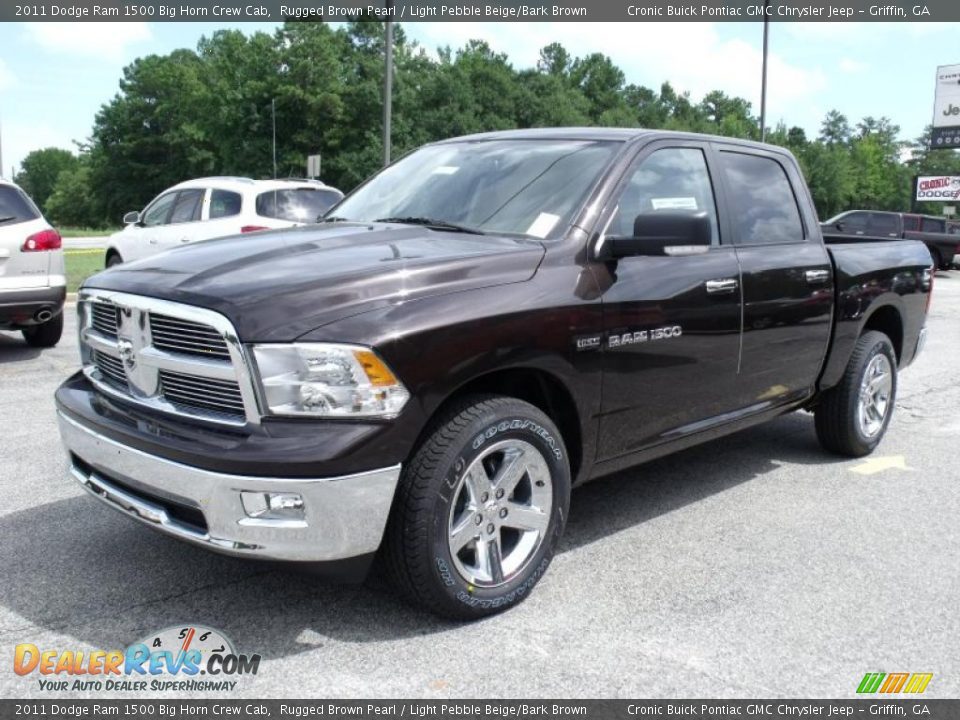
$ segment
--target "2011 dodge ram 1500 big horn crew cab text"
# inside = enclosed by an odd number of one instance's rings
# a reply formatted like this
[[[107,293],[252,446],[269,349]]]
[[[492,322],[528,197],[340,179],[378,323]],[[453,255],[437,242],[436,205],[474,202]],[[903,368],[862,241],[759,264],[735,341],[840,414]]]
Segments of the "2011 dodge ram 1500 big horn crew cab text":
[[[813,410],[818,437],[826,449],[849,456],[867,455],[881,441],[893,412],[898,374],[920,351],[932,280],[930,254],[921,242],[824,243],[812,202],[793,156],[779,148],[715,137],[622,129],[540,129],[469,136],[424,146],[373,176],[329,212],[324,224],[197,243],[103,272],[85,282],[78,303],[82,369],[56,391],[61,430],[75,478],[101,501],[174,537],[232,555],[316,564],[342,574],[363,575],[375,554],[402,594],[442,615],[469,619],[507,608],[522,600],[546,570],[567,521],[571,486],[796,410]]]

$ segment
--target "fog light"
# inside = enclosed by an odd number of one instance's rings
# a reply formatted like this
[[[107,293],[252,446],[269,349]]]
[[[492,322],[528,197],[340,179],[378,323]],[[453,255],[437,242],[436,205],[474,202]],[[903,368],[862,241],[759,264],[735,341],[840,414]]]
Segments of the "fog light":
[[[299,520],[304,518],[304,503],[300,494],[292,493],[250,492],[242,491],[241,498],[244,510],[249,517],[260,519],[292,519]]]

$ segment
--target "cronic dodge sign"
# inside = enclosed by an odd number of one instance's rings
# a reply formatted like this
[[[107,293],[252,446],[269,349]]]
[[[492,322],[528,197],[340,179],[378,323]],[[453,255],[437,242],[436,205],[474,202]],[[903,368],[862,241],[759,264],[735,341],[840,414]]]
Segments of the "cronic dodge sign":
[[[916,201],[949,201],[960,200],[960,176],[922,176],[917,178]]]
[[[960,64],[938,67],[935,93],[933,125],[931,137],[931,147],[935,149],[960,147]]]

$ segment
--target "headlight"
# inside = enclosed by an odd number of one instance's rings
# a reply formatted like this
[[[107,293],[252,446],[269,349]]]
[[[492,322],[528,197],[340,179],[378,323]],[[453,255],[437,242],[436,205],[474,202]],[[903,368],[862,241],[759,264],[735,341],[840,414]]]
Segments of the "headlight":
[[[253,345],[253,350],[268,411],[276,415],[340,417],[396,417],[409,398],[409,393],[383,361],[371,350],[358,346],[310,343]]]

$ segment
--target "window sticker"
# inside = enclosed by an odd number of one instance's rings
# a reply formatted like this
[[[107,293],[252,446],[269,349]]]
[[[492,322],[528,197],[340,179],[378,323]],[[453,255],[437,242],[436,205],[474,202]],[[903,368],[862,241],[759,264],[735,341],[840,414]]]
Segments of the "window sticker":
[[[558,221],[560,216],[554,214],[541,212],[527,230],[526,233],[540,238],[546,237],[552,230]]]
[[[654,210],[697,210],[698,206],[696,198],[692,197],[670,197],[666,198],[652,198],[651,202]]]

